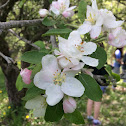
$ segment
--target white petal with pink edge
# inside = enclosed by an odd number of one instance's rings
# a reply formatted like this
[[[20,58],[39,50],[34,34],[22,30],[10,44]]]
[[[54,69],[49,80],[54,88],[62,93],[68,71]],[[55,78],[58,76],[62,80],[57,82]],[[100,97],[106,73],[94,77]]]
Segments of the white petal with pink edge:
[[[49,85],[53,84],[53,77],[54,75],[49,73],[51,72],[47,70],[43,71],[43,70],[39,72],[35,75],[34,80],[34,82],[35,86],[41,89],[46,89]]]

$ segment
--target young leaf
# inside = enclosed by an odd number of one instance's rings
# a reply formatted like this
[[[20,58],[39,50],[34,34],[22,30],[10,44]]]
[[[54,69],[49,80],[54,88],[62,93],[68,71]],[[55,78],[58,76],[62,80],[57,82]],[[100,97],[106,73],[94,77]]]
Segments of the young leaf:
[[[29,52],[25,52],[21,57],[21,59],[22,61],[34,64],[42,63],[41,62],[42,57],[46,55],[46,53],[39,51],[27,51]]]
[[[45,49],[45,44],[41,41],[35,41],[37,42],[33,43],[42,49]]]
[[[97,47],[96,51],[90,56],[93,58],[95,58],[99,60],[99,63],[97,67],[95,68],[100,69],[103,67],[107,60],[107,55],[105,50],[101,47]]]
[[[117,80],[116,81],[116,82],[120,81],[120,75],[115,73],[112,73],[112,77]]]
[[[41,70],[42,68],[41,62],[40,64],[37,64],[32,71],[31,78],[32,80],[34,78],[35,74]]]
[[[33,83],[27,84],[25,84],[22,80],[22,78],[20,74],[19,73],[16,83],[16,87],[18,90],[19,91],[20,91],[24,88],[29,88],[33,87]]]
[[[78,110],[76,110],[72,113],[70,113],[64,114],[65,118],[69,120],[71,123],[80,124],[84,124],[84,120],[82,115],[81,114]]]
[[[79,77],[79,79],[84,86],[85,88],[85,93],[88,98],[94,101],[101,101],[102,96],[102,92],[99,85],[97,83],[92,77],[86,74],[80,74]]]
[[[83,0],[81,0],[78,7],[78,17],[81,21],[83,24],[85,17],[86,19],[86,15],[87,3]]]
[[[110,76],[112,76],[112,70],[111,66],[106,64],[105,67],[105,69],[109,75]]]
[[[21,99],[27,101],[31,99],[32,99],[38,95],[43,94],[44,94],[44,90],[40,89],[35,86],[33,86],[33,87],[27,90],[25,97],[24,97]]]
[[[52,26],[56,24],[57,23],[53,20],[51,20],[47,17],[46,16],[42,22],[43,25],[48,26]]]
[[[23,83],[22,78],[19,73],[17,80],[16,81],[16,87],[18,91],[21,91],[23,89],[24,81]]]
[[[45,117],[45,121],[49,122],[47,121],[52,122],[59,121],[62,117],[64,113],[63,108],[62,101],[59,102],[59,103],[54,106],[49,106],[48,104],[46,111],[44,119]]]
[[[72,30],[68,28],[64,28],[66,29],[51,29],[44,34],[42,35],[44,36],[57,35],[70,34],[68,33],[72,32]]]

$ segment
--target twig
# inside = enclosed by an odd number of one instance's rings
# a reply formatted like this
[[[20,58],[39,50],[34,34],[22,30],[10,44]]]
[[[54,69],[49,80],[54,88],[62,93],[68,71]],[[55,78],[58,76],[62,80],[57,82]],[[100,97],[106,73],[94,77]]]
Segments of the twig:
[[[7,7],[7,4],[11,1],[9,0],[6,2],[6,3],[1,6],[0,5],[0,9],[3,9],[6,5]]]
[[[32,42],[26,39],[21,37],[11,29],[7,30],[18,38],[18,39],[23,41],[37,49],[40,50],[40,49],[41,48],[36,45],[32,43],[30,43]]]
[[[52,36],[50,36],[50,41],[52,45],[53,48],[57,48],[58,46],[56,42],[56,40],[55,36],[50,35]]]
[[[8,64],[14,63],[14,60],[10,57],[6,56],[1,52],[0,51],[0,56],[1,56],[6,60]]]
[[[33,20],[26,20],[14,21],[4,22],[0,22],[0,29],[4,30],[18,27],[31,26],[29,25],[41,24],[43,20],[44,19],[35,19]]]

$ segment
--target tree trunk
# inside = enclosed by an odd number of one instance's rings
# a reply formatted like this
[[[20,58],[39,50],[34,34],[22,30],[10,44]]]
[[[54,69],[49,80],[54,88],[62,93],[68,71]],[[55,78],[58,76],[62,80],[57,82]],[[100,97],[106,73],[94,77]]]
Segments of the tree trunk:
[[[5,78],[5,83],[6,89],[8,94],[9,102],[10,103],[14,105],[19,105],[21,103],[21,99],[25,94],[26,90],[24,88],[22,91],[18,92],[16,88],[16,82],[19,72],[19,70],[16,64],[7,65],[9,64],[1,57],[0,58],[0,65],[4,74]],[[6,7],[1,10],[0,11],[0,20],[1,22],[5,22],[7,18],[8,14],[13,8],[14,4],[19,0],[10,0],[10,1]],[[10,54],[9,46],[7,42],[5,40],[6,33],[4,33],[0,35],[0,52],[1,52],[5,55],[11,57],[11,52]],[[49,6],[49,2],[45,1],[44,0],[46,8],[50,7]],[[27,45],[25,51],[31,50],[31,46]],[[2,5],[6,2],[3,0],[1,2],[0,0],[0,5]],[[24,63],[23,68],[27,66],[29,64],[25,64]]]
[[[6,89],[8,94],[9,102],[10,103],[14,105],[20,104],[21,98],[23,95],[22,96],[23,92],[22,94],[23,90],[22,92],[18,92],[16,88],[16,84],[15,86],[17,78],[17,77],[19,73],[19,70],[16,64],[7,65],[9,64],[1,57],[0,58],[0,65],[4,74],[5,78],[5,83]],[[10,57],[11,56],[11,52],[10,54],[8,43],[5,40],[6,33],[4,33],[0,35],[0,52],[1,52],[5,55]],[[10,0],[10,1],[6,7],[1,10],[0,11],[0,20],[1,22],[5,22],[8,14],[12,9],[16,1],[19,1],[17,0]],[[3,3],[5,3],[5,0],[4,2],[2,1],[0,2],[2,6]]]

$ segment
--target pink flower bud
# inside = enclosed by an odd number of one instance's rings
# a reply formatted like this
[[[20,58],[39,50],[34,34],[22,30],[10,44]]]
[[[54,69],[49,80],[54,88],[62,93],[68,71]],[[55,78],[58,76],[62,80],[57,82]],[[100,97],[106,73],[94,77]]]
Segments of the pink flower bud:
[[[72,11],[65,11],[61,14],[66,18],[71,17],[74,15],[74,12]]]
[[[22,68],[20,74],[24,83],[26,84],[30,84],[31,82],[30,78],[31,76],[32,71],[27,69],[26,67],[24,70]]]
[[[41,9],[40,8],[39,13],[41,17],[44,17],[50,12],[46,9]]]
[[[76,102],[72,97],[68,97],[68,99],[65,99],[63,102],[63,107],[64,113],[73,113],[75,111],[76,107]]]

